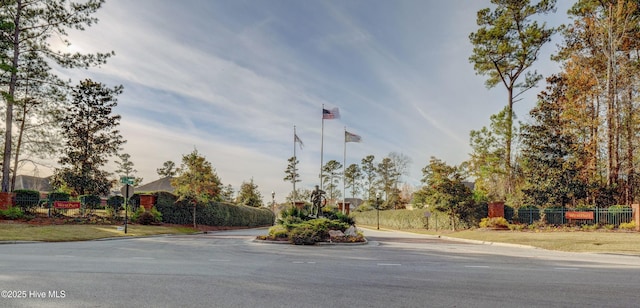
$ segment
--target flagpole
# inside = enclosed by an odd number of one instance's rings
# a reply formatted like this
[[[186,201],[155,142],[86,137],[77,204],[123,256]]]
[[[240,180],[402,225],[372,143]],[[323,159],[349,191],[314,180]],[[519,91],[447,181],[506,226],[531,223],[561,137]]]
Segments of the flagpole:
[[[345,214],[346,212],[346,186],[345,182],[346,162],[346,148],[347,140],[346,135],[347,131],[346,130],[346,125],[344,128],[344,146],[343,167],[342,179],[343,185],[343,194],[342,213]]]
[[[320,175],[319,173],[320,181],[320,189],[323,190],[323,180],[322,176],[323,158],[323,144],[324,124],[324,103],[322,106],[322,120],[321,139],[321,150],[320,169]]]
[[[297,140],[296,141],[297,136],[296,131],[296,127],[294,124],[294,136],[293,151],[294,155],[293,168],[293,198],[292,202],[294,207],[297,200],[296,189],[296,184],[295,186],[296,181],[297,165],[296,148],[296,144]]]

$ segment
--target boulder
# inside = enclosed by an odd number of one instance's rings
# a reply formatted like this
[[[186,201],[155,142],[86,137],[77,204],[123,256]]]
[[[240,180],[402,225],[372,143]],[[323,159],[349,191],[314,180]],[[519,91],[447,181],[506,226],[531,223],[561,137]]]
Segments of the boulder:
[[[329,230],[329,234],[330,238],[343,237],[346,235],[341,231],[339,230]]]
[[[345,229],[344,235],[348,236],[352,236],[353,237],[357,236],[357,231],[355,226],[353,225],[346,230]]]

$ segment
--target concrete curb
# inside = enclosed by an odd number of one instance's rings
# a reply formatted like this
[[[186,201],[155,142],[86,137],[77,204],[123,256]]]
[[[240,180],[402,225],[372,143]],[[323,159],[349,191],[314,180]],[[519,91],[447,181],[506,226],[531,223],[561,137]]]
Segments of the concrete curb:
[[[295,245],[287,241],[274,241],[264,240],[254,239],[250,242],[265,244],[268,244],[283,245],[283,244],[295,246],[355,246],[368,245],[369,241],[365,238],[365,242],[339,243],[341,242],[318,242],[313,245]]]
[[[358,227],[362,229],[366,229],[374,231],[385,231],[403,233],[413,235],[423,236],[427,238],[439,239],[443,239],[453,241],[476,244],[495,246],[508,247],[518,248],[535,249],[543,249],[538,247],[528,245],[516,244],[497,242],[493,242],[477,240],[458,238],[440,235],[423,234],[391,229],[385,229],[375,230],[370,228],[366,228]]]
[[[516,248],[537,249],[541,249],[541,248],[533,246],[528,245],[516,244],[509,243],[495,242],[484,241],[467,239],[458,238],[443,236],[438,236],[438,238],[440,238],[453,241],[469,243],[486,245],[493,246],[511,247]]]
[[[0,241],[0,245],[11,244],[23,244],[40,243],[45,243],[41,241],[31,241],[21,240],[17,240],[15,241]]]

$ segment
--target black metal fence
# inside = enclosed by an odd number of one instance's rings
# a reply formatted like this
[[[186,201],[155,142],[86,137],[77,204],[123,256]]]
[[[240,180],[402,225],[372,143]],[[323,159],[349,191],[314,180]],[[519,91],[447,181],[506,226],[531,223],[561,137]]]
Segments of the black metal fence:
[[[505,218],[512,223],[517,222],[527,224],[532,224],[539,221],[544,213],[544,221],[548,224],[554,225],[575,224],[583,224],[592,225],[596,224],[603,225],[611,225],[618,226],[623,223],[627,223],[633,220],[633,212],[631,207],[625,206],[614,206],[607,208],[582,208],[578,209],[560,208],[549,208],[525,207],[518,209],[516,216],[515,211],[512,207],[505,207]]]

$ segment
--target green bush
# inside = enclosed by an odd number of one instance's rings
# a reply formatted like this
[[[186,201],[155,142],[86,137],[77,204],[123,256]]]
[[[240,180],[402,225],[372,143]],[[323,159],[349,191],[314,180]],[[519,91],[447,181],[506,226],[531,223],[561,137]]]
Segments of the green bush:
[[[509,224],[507,220],[503,217],[493,217],[491,218],[484,218],[480,220],[479,226],[482,228],[508,228]]]
[[[332,220],[325,218],[317,218],[319,219],[314,219],[290,226],[283,226],[285,230],[288,230],[289,234],[289,241],[294,244],[299,245],[311,245],[329,239],[329,230],[336,230],[345,231],[349,226],[349,225],[338,220]]]
[[[101,199],[99,196],[95,195],[82,195],[78,197],[83,206],[87,209],[93,210],[97,209],[101,207]]]
[[[131,221],[136,222],[137,222],[139,218],[145,211],[146,210],[142,207],[139,208],[134,211],[130,210],[129,211],[129,216]]]
[[[50,192],[48,195],[48,200],[51,204],[52,203],[55,201],[69,201],[70,199],[70,194],[69,194],[65,192],[53,191],[55,192]]]
[[[625,230],[635,230],[636,226],[635,220],[627,223],[621,223],[619,226],[620,229]]]
[[[589,224],[584,224],[580,226],[581,230],[586,231],[594,231],[598,229],[598,224],[588,225]]]
[[[39,191],[33,190],[14,190],[16,206],[17,206],[24,212],[30,212],[33,208],[37,206],[40,200],[40,195]]]
[[[296,245],[313,245],[318,242],[322,239],[318,234],[317,230],[314,230],[312,226],[306,224],[302,224],[297,227],[289,231],[289,241]]]
[[[122,196],[116,195],[118,196],[112,196],[107,199],[107,206],[111,208],[116,211],[119,211],[124,203],[124,197]]]
[[[281,239],[288,238],[288,231],[284,226],[280,225],[276,225],[269,228],[269,237],[273,239]]]
[[[140,224],[145,225],[153,225],[158,224],[162,222],[162,214],[154,207],[151,208],[151,210],[147,211],[142,207],[140,207],[136,213],[136,217],[135,221]]]
[[[344,214],[336,209],[333,209],[329,208],[328,210],[324,211],[323,212],[324,217],[329,219],[332,220],[338,220],[348,225],[352,225],[355,224],[355,220],[351,217],[347,216],[349,215]]]
[[[9,219],[11,220],[20,219],[24,217],[24,213],[23,212],[19,207],[13,207],[5,210],[1,210],[0,208],[0,217],[4,219]]]

